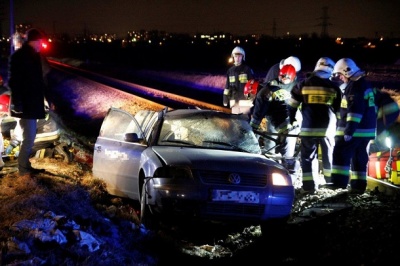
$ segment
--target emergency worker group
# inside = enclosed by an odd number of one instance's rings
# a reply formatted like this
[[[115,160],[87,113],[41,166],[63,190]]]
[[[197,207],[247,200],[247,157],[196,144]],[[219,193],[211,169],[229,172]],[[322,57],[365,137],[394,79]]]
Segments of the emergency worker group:
[[[264,139],[260,136],[259,142],[265,153],[277,154],[281,155],[283,165],[292,173],[298,172],[301,164],[302,175],[301,184],[301,192],[313,194],[323,187],[331,189],[344,189],[349,188],[350,193],[361,194],[365,192],[367,185],[368,146],[377,137],[378,100],[380,92],[367,81],[365,71],[361,70],[351,58],[342,58],[335,62],[329,57],[321,57],[316,63],[313,71],[300,80],[301,62],[297,56],[291,56],[282,60],[271,67],[263,80],[257,80],[252,69],[244,63],[245,59],[245,50],[237,45],[232,51],[231,55],[235,65],[228,69],[226,76],[226,83],[223,94],[223,105],[231,108],[231,113],[248,115],[249,123],[256,133],[262,129],[277,140],[278,146],[273,141]],[[397,117],[399,113],[399,108],[396,103],[396,108],[386,106],[391,115]],[[298,143],[300,147],[300,166],[294,156]],[[318,159],[319,153],[322,160],[321,170]],[[321,183],[320,172],[325,179]],[[266,126],[262,125],[262,121],[266,121]]]

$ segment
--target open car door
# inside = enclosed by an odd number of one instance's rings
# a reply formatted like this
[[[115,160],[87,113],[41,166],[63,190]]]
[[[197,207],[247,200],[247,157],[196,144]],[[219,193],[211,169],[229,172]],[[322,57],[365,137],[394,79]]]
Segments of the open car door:
[[[111,107],[109,110],[103,122],[94,147],[93,164],[93,173],[95,177],[104,180],[107,185],[107,189],[110,194],[135,199],[139,199],[139,192],[141,188],[138,187],[138,181],[140,157],[142,153],[147,147],[147,143],[144,131],[149,129],[149,123],[153,122],[152,117],[157,117],[157,113],[152,111],[143,111],[137,115],[138,120],[129,113],[120,109]]]

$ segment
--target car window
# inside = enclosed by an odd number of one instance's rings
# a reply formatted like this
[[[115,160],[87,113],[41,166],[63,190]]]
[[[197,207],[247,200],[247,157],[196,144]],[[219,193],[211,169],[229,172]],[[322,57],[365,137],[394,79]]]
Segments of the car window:
[[[206,115],[204,113],[188,116],[178,116],[166,117],[162,126],[158,144],[163,145],[186,146],[190,145],[208,148],[244,151],[254,153],[261,153],[260,148],[257,140],[248,122],[238,116],[233,116],[215,113],[211,113]]]
[[[109,112],[103,122],[100,132],[101,137],[111,138],[117,140],[124,141],[125,135],[127,133],[136,133],[140,139],[143,135],[140,128],[138,124],[132,115],[122,110],[112,108]]]
[[[149,133],[153,127],[158,118],[158,112],[146,110],[140,110],[134,116],[139,125],[143,132],[144,132],[145,136],[142,136],[143,139],[146,135],[148,137]]]

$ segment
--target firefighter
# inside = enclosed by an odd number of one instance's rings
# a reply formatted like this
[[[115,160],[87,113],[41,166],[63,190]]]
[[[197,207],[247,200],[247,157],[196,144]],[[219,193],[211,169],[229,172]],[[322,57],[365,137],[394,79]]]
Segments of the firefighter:
[[[286,134],[298,134],[298,128],[290,124],[289,113],[287,102],[290,97],[290,92],[296,81],[296,73],[295,68],[291,65],[285,65],[280,70],[278,78],[268,83],[262,84],[262,87],[258,93],[254,102],[254,109],[251,116],[250,124],[254,130],[258,130],[263,119],[266,118],[268,123],[272,125],[272,133],[283,133],[279,137],[279,142],[282,144],[274,151],[283,155],[284,162],[288,168],[294,167],[294,163],[293,159],[296,146],[297,138],[293,137],[285,137]],[[288,167],[289,159],[292,167]],[[279,136],[275,136],[276,139]]]
[[[336,115],[340,107],[341,95],[341,91],[337,84],[330,80],[335,62],[331,59],[327,57],[321,57],[317,62],[313,72],[304,80],[299,83],[292,89],[289,104],[290,115],[292,125],[296,119],[295,114],[301,105],[302,122],[299,135],[301,139],[301,147],[302,187],[305,192],[315,192],[318,188],[319,173],[318,150],[319,146],[321,151],[323,171],[324,177],[326,182],[330,182],[331,174],[333,149],[335,144],[336,122]]]
[[[367,146],[370,140],[374,139],[376,135],[376,126],[377,116],[374,91],[371,85],[366,79],[365,71],[361,70],[351,58],[343,58],[336,62],[333,71],[333,75],[345,84],[344,93],[341,100],[340,113],[338,117],[335,145],[333,153],[332,174],[331,176],[332,182],[331,188],[340,188],[345,189],[350,182],[350,192],[360,194],[365,192],[367,184],[367,179],[366,168],[368,160]]]
[[[227,78],[225,88],[223,94],[223,105],[231,107],[231,113],[244,114],[249,114],[252,106],[252,101],[247,98],[244,93],[244,87],[248,81],[254,79],[254,72],[250,67],[243,63],[245,60],[245,52],[243,48],[236,46],[232,51],[231,56],[234,62],[234,66],[230,67],[227,72],[226,76]]]
[[[291,65],[295,68],[296,76],[296,81],[297,79],[298,81],[301,68],[301,62],[299,58],[295,56],[290,56],[286,58],[275,64],[270,67],[265,78],[264,79],[263,83],[268,83],[274,80],[278,79],[281,68],[285,65]],[[271,123],[267,123],[266,125],[267,129],[265,129],[269,132],[275,132],[274,127]],[[264,145],[266,150],[271,150],[273,144],[270,142],[265,142]],[[297,112],[296,117],[296,119],[299,123],[301,120],[301,113]],[[290,86],[286,86],[286,90],[290,91],[292,87],[293,87],[295,83],[291,83]],[[252,109],[251,114],[253,111]],[[254,107],[251,108],[254,109]]]

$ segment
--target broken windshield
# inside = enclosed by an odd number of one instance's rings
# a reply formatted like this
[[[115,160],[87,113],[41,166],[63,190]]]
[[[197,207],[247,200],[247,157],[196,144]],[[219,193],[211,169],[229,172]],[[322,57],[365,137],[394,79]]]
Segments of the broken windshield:
[[[230,115],[219,113],[200,113],[195,115],[185,116],[178,116],[166,117],[163,123],[158,144],[161,145],[186,146],[196,146],[205,148],[229,150],[242,151],[260,154],[261,152],[257,139],[252,130],[248,122],[240,116],[236,115]]]

